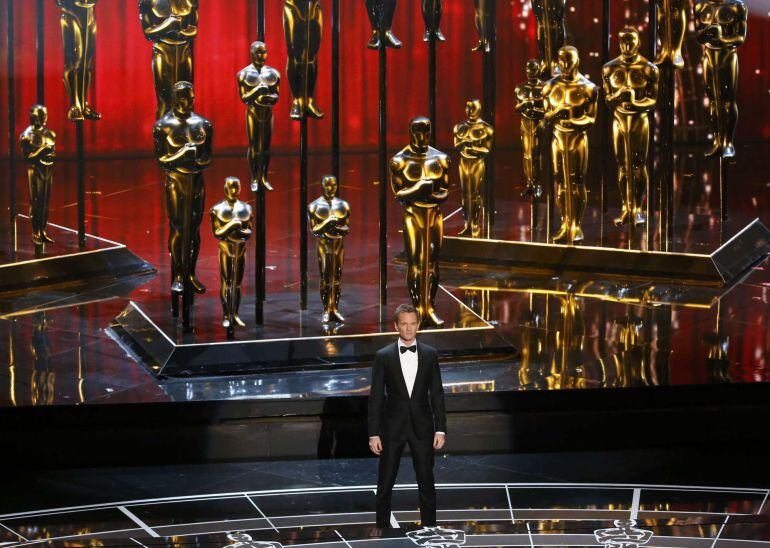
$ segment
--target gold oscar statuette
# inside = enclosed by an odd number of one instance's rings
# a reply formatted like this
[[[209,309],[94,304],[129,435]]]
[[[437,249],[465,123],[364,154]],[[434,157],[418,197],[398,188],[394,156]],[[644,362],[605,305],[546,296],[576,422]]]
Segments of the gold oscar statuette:
[[[93,77],[93,63],[95,50],[97,30],[94,9],[97,0],[56,0],[57,5],[61,8],[61,15],[60,20],[63,44],[64,62],[64,71],[63,80],[70,102],[68,117],[71,121],[99,120],[102,116],[92,108],[88,101],[88,93]]]
[[[440,24],[443,8],[443,0],[421,0],[421,6],[424,23],[426,28],[423,39],[425,42],[432,40],[445,41],[445,38],[440,29]]]
[[[479,42],[473,49],[473,51],[490,52],[492,43],[494,42],[496,35],[496,29],[495,14],[492,8],[493,3],[489,0],[474,0],[475,18],[475,23],[479,38]]]
[[[233,177],[226,177],[224,187],[225,199],[213,206],[210,210],[211,227],[215,238],[219,241],[218,255],[220,275],[220,299],[223,311],[223,324],[229,335],[233,335],[235,326],[245,326],[244,322],[237,316],[241,299],[242,283],[245,267],[245,257],[246,243],[252,233],[252,209],[250,205],[238,199],[241,189],[240,179]]]
[[[384,14],[385,46],[391,48],[398,49],[402,47],[402,43],[393,33],[391,29],[396,8],[397,0],[366,0],[365,2],[372,32],[371,38],[367,44],[367,48],[375,50],[379,49],[380,45],[380,19]]]
[[[193,43],[198,31],[198,0],[138,0],[140,20],[146,39],[153,43],[152,64],[157,104],[155,118],[160,119],[172,106],[173,86],[180,81],[193,82]]]
[[[439,258],[443,236],[443,217],[440,206],[448,197],[450,157],[429,145],[432,130],[430,120],[424,116],[411,119],[409,129],[410,143],[391,159],[390,170],[391,186],[397,200],[404,208],[404,223],[403,228],[407,266],[407,285],[413,304],[418,309],[422,327],[442,326],[444,322],[436,315],[435,300],[439,284]]]
[[[169,248],[171,259],[172,294],[181,294],[184,289],[184,280],[187,279],[196,293],[205,293],[205,288],[195,276],[195,269],[200,248],[200,226],[204,210],[205,192],[203,172],[211,162],[213,127],[210,121],[194,112],[194,94],[193,85],[187,81],[174,84],[171,109],[154,124],[153,133],[156,155],[162,169],[166,171],[165,187],[167,210],[170,225]]]
[[[252,191],[273,190],[272,186],[267,179],[270,157],[270,146],[273,128],[273,108],[279,98],[280,73],[275,69],[265,64],[267,57],[267,48],[263,42],[257,41],[251,44],[251,55],[252,63],[241,70],[237,76],[240,98],[247,105],[246,116],[246,124],[249,143],[247,154],[251,178],[250,187]]]
[[[558,51],[558,74],[547,82],[543,90],[545,105],[545,122],[552,124],[553,130],[551,145],[554,178],[557,186],[556,202],[560,211],[562,226],[553,239],[554,243],[576,243],[584,240],[581,225],[586,206],[587,198],[585,179],[587,173],[589,148],[588,131],[595,123],[597,115],[598,91],[596,86],[579,72],[579,57],[577,49],[572,46],[564,46]]]
[[[687,14],[690,4],[689,0],[655,0],[657,11],[658,34],[660,41],[660,50],[655,60],[656,64],[660,65],[669,60],[675,68],[680,69],[685,66],[682,51],[687,25]]]
[[[659,74],[658,67],[639,54],[640,39],[637,30],[626,26],[618,35],[621,55],[604,65],[602,75],[606,105],[613,114],[612,125],[612,135],[618,170],[618,185],[622,202],[621,215],[615,219],[616,226],[630,223],[637,225],[646,223],[643,208],[644,196],[649,182],[648,159],[650,136],[650,118],[657,102]]]
[[[342,323],[346,321],[339,311],[339,304],[341,292],[341,279],[344,257],[344,237],[349,233],[350,207],[347,201],[337,197],[338,183],[334,176],[328,175],[323,177],[321,183],[323,195],[309,204],[307,210],[311,231],[317,238],[317,249],[320,280],[320,294],[324,309],[321,321],[325,324],[332,322]]]
[[[555,69],[557,65],[557,55],[560,49],[564,46],[566,37],[565,14],[566,0],[532,0],[532,8],[536,21],[536,32],[538,49],[540,58],[544,63],[543,77],[555,76]]]
[[[45,231],[48,221],[50,197],[52,187],[56,137],[55,133],[46,127],[48,115],[46,107],[42,105],[36,104],[31,107],[29,112],[30,124],[20,135],[21,151],[27,165],[27,170],[30,199],[30,217],[32,228],[32,242],[37,245],[54,242]]]
[[[739,64],[738,55],[738,47],[746,41],[748,10],[745,0],[696,0],[694,4],[694,16],[697,40],[703,45],[702,61],[706,92],[708,96],[713,138],[713,145],[707,155],[731,158],[735,156],[734,137],[738,119],[737,92]]]
[[[474,238],[480,238],[484,221],[485,161],[490,152],[494,136],[494,130],[491,125],[480,118],[481,104],[479,100],[475,99],[467,102],[465,107],[467,119],[454,127],[454,146],[460,154],[460,159],[458,167],[462,192],[462,207],[465,220],[465,225],[458,235],[469,235]]]
[[[543,90],[545,83],[539,76],[542,70],[540,61],[533,59],[526,62],[526,69],[527,81],[517,86],[515,91],[516,103],[515,108],[521,117],[520,129],[523,153],[523,162],[526,184],[521,196],[536,199],[542,197],[541,165],[541,140],[543,132],[545,113],[543,99]]]
[[[293,97],[293,101],[290,113],[291,119],[300,120],[304,115],[317,119],[323,118],[324,114],[315,103],[314,92],[318,74],[318,54],[321,42],[323,23],[321,0],[284,0],[283,17],[283,25],[288,54],[287,63],[287,75]]]

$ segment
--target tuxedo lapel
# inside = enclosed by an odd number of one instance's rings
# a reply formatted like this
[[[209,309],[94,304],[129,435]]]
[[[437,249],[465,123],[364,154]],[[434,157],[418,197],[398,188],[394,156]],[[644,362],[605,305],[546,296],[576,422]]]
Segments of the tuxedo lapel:
[[[414,394],[423,381],[424,376],[428,366],[428,357],[422,345],[418,344],[417,346],[418,364],[416,376],[415,381],[415,385],[413,389],[413,394]]]
[[[408,390],[401,367],[398,344],[394,343],[390,352],[391,358],[391,366],[393,375],[396,377],[396,381],[401,390],[403,395],[408,399],[410,399]]]

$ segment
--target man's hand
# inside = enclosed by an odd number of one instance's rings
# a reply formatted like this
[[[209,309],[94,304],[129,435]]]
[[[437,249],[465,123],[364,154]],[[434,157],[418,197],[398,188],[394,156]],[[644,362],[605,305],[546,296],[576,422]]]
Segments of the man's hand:
[[[382,444],[381,440],[379,436],[374,436],[369,438],[369,447],[372,452],[377,455],[380,455],[382,451]]]
[[[442,433],[435,433],[434,436],[433,448],[436,449],[441,449],[445,446],[446,435]],[[370,444],[371,446],[371,441]]]

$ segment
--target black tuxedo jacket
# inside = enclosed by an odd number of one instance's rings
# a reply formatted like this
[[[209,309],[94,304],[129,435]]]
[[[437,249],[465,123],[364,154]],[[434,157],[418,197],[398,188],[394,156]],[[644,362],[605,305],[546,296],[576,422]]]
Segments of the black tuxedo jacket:
[[[446,432],[446,416],[443,389],[437,351],[433,347],[417,342],[418,367],[411,399],[401,369],[398,344],[394,342],[377,352],[372,370],[371,390],[368,402],[368,426],[369,436],[377,436],[388,439],[399,439],[403,437],[405,428],[410,420],[416,436],[421,439],[433,438],[435,431]]]

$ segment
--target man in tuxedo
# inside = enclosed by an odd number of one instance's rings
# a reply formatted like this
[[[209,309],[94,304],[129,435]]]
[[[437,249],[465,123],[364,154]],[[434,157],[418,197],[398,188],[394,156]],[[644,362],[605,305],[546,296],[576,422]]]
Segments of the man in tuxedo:
[[[418,485],[421,522],[423,526],[436,526],[436,498],[433,472],[434,450],[444,448],[446,433],[446,416],[440,368],[436,349],[416,341],[419,319],[416,308],[408,303],[397,306],[394,316],[395,326],[399,334],[398,340],[377,352],[372,370],[372,379],[368,407],[369,448],[379,457],[379,471],[376,504],[376,522],[379,529],[391,527],[391,496],[404,446],[409,445]]]

